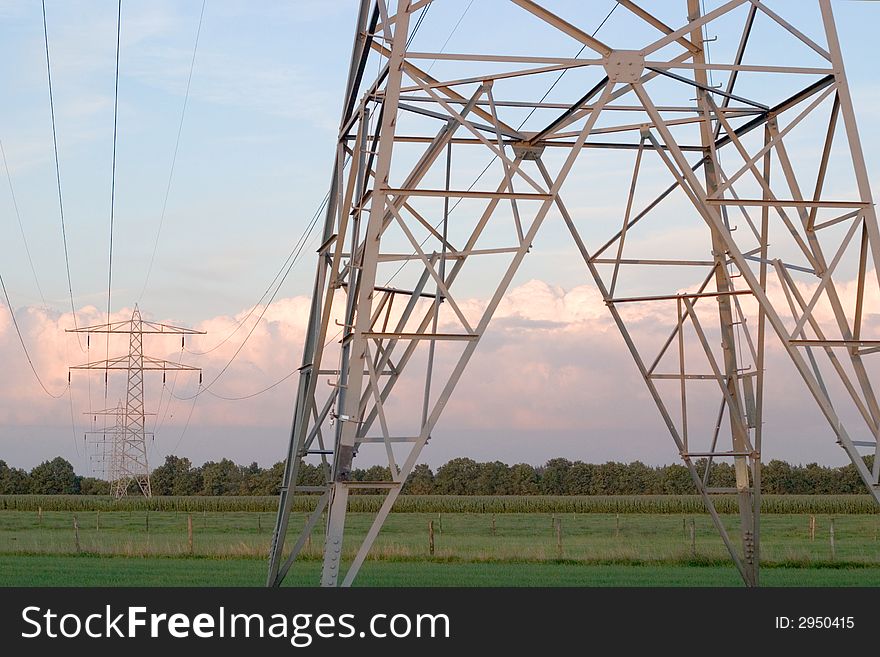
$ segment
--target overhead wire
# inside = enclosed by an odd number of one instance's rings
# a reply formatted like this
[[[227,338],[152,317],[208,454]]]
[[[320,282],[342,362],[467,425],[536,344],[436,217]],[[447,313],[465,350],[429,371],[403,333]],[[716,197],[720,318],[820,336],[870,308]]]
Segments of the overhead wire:
[[[177,442],[173,448],[170,453],[172,454],[177,451],[190,425],[190,424],[195,406],[198,400],[198,396],[194,396],[192,399],[192,403],[185,423]]]
[[[443,53],[448,44],[461,24],[463,20],[473,4],[472,0],[465,7],[444,41],[438,53]],[[408,49],[420,27],[428,8],[430,8],[431,4],[427,4],[422,13],[417,21],[414,29],[408,40],[406,45]],[[401,265],[391,276],[386,283],[386,287],[394,279],[406,265],[409,262],[405,260]],[[324,343],[324,347],[327,346],[342,334],[342,330],[338,330],[337,333]],[[430,72],[437,60],[433,59],[426,72]],[[480,178],[485,172],[491,166],[491,162],[480,175]],[[426,243],[428,238],[426,238],[420,243],[420,247]],[[412,255],[417,255],[414,250]],[[439,226],[439,223],[433,227]]]
[[[178,369],[174,370],[171,383],[169,397],[165,407],[165,412],[160,417],[162,398],[165,389],[164,380],[163,381],[163,388],[157,408],[156,422],[154,424],[153,434],[158,434],[164,424],[171,406],[171,401],[178,377],[180,371],[179,367],[183,358],[183,350],[182,348],[177,361]]]
[[[499,157],[494,154],[492,158],[469,186],[466,190],[470,193]],[[564,76],[571,69],[563,69],[540,99],[536,105],[542,104]],[[590,36],[594,38],[619,6],[619,2],[615,1],[615,3]],[[405,259],[398,268],[390,277],[384,285],[389,286],[410,261]],[[521,130],[525,124],[535,112],[538,107],[533,107],[517,127],[517,131]],[[461,197],[450,208],[448,214],[452,213],[465,198]],[[575,54],[574,59],[580,56],[586,48],[586,43]],[[430,234],[422,240],[419,246],[423,246],[430,238]],[[443,218],[434,225],[435,230],[443,223]],[[461,20],[459,20],[452,32],[457,28]],[[417,251],[413,251],[412,255],[416,255]],[[470,6],[465,9],[465,14]],[[448,42],[451,35],[447,38]]]
[[[109,237],[108,269],[107,306],[107,323],[110,323],[112,306],[111,305],[113,260],[113,245],[115,210],[116,184],[117,143],[118,127],[119,71],[121,32],[121,22],[122,0],[118,0],[116,40],[114,102],[111,175],[111,191]],[[104,400],[106,405],[108,394],[108,378],[109,356],[110,333],[107,333],[106,346],[106,361],[108,365],[105,370]]]
[[[241,343],[230,358],[215,377],[206,385],[201,388],[195,395],[182,397],[176,395],[172,395],[175,399],[182,400],[188,400],[201,395],[209,390],[225,373],[237,357],[241,352],[251,336],[259,325],[278,293],[290,272],[299,259],[307,241],[303,239],[295,256],[288,266],[268,300],[263,307],[254,323]],[[320,213],[316,213],[307,231],[309,234],[317,223]]]
[[[209,349],[201,352],[188,351],[194,355],[204,355],[215,350],[228,341],[244,324],[260,306],[270,290],[274,289],[268,301],[263,307],[257,319],[233,355],[213,380],[193,395],[183,397],[170,393],[173,398],[179,400],[195,399],[206,392],[217,398],[229,401],[236,401],[253,398],[276,387],[294,375],[299,369],[293,370],[280,379],[259,391],[238,397],[227,396],[213,392],[211,388],[227,370],[243,348],[261,321],[290,272],[298,261],[309,238],[317,225],[318,219],[329,201],[330,194],[329,190],[316,210],[310,222],[267,289],[256,303],[229,334],[220,342]],[[407,49],[417,34],[430,7],[430,3],[423,8],[407,41]],[[460,19],[454,29],[461,23]]]
[[[49,391],[36,369],[31,357],[13,309],[2,274],[0,274],[0,284],[14,327],[28,363],[33,374],[43,391],[49,396],[57,400],[64,395],[65,390],[56,395]]]
[[[48,308],[35,268],[21,218],[20,212],[16,197],[11,174],[2,141],[0,139],[0,150],[7,179],[13,206],[20,232],[24,246],[25,252],[35,284],[44,308]]]
[[[240,396],[227,396],[207,390],[208,394],[223,400],[230,401],[239,401],[252,398],[262,394],[276,387],[290,378],[300,370],[296,369],[287,374],[283,377],[266,387],[256,392]]]
[[[536,104],[539,105],[544,102],[550,94],[570,69],[563,69]],[[498,158],[495,154],[488,163],[467,189],[469,192],[478,183]],[[594,38],[619,6],[619,2],[615,1],[615,3],[610,10],[590,36]],[[517,131],[521,130],[538,109],[535,105],[517,127]],[[583,53],[587,46],[584,43],[572,59],[576,59]],[[450,209],[450,213],[462,202],[463,198],[459,198]]]
[[[64,210],[59,157],[53,87],[52,81],[50,53],[47,20],[45,0],[41,0],[48,87],[53,141],[54,160],[57,188],[62,238],[69,297],[74,328],[78,328],[75,302],[73,292],[68,244]],[[76,333],[77,341],[81,351],[83,350],[79,333]]]
[[[207,0],[203,0],[200,13],[185,91],[172,159],[156,236],[145,281],[139,299],[143,298],[149,283],[157,252],[170,194],[181,138],[190,92],[191,85],[205,9]]]
[[[406,43],[406,48],[408,49],[413,41],[421,26],[432,4],[430,2],[423,7],[417,19],[413,30],[409,36]]]
[[[77,434],[73,411],[73,406],[70,382],[67,385],[60,393],[55,394],[50,391],[45,384],[36,369],[25,341],[13,309],[11,301],[2,274],[0,274],[0,284],[12,322],[24,354],[31,370],[36,380],[43,392],[51,398],[58,400],[66,394],[70,397],[72,437],[78,460],[80,456],[77,439]]]
[[[460,25],[466,16],[474,2],[474,0],[470,0],[455,24],[437,54],[442,54]],[[438,60],[434,59],[431,63],[425,73],[429,73]]]
[[[289,272],[289,262],[302,251],[302,244],[309,239],[317,223],[317,219],[324,210],[329,201],[330,191],[328,190],[315,212],[307,227],[297,240],[293,248],[274,277],[261,296],[245,315],[242,319],[238,321],[232,331],[219,342],[210,348],[203,351],[194,351],[186,348],[187,353],[198,356],[210,353],[226,343],[233,335],[239,331],[244,324],[253,314],[273,288],[281,275],[287,276],[285,272]],[[430,2],[423,7],[416,21],[415,27],[408,38],[406,46],[410,46],[431,6]],[[343,168],[351,157],[346,155],[347,159],[343,166]]]
[[[57,185],[68,286],[73,320],[76,324],[75,303],[73,299],[62,198],[58,155],[53,93],[51,79],[51,68],[49,56],[48,34],[45,7],[45,0],[42,1],[42,11],[50,104]],[[4,280],[0,274],[0,286],[18,338],[28,364],[38,384],[45,394],[53,399],[59,399],[67,393],[70,403],[72,437],[77,458],[80,458],[73,407],[71,388],[69,383],[60,393],[55,394],[48,389],[36,369],[17,320]],[[49,309],[37,275],[24,228],[4,147],[0,140],[0,149],[14,209],[30,268],[44,309]]]
[[[78,459],[81,459],[81,464],[86,465],[84,460],[87,450],[87,445],[84,445],[84,452],[83,456],[80,455],[78,445],[78,434],[75,419],[74,406],[72,396],[71,386],[69,384],[66,389],[69,401],[72,436],[73,442]]]
[[[196,351],[186,348],[187,353],[198,356],[205,355],[214,351],[231,339],[260,306],[264,299],[268,296],[278,280],[288,268],[290,262],[301,249],[303,241],[308,240],[311,235],[317,219],[328,203],[330,194],[328,191],[307,227],[300,236],[292,249],[268,286],[261,296],[245,315],[242,319],[238,321],[232,331],[225,336],[222,340],[210,348],[203,351]]]

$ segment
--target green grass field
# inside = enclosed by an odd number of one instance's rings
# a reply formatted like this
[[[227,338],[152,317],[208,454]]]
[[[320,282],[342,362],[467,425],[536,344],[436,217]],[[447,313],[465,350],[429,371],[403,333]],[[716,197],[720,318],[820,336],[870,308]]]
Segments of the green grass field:
[[[707,515],[635,514],[557,514],[523,513],[489,514],[459,513],[449,514],[391,513],[374,547],[371,558],[382,561],[428,559],[428,525],[434,522],[435,561],[481,562],[486,561],[541,562],[562,559],[587,563],[623,563],[700,561],[726,563],[728,556],[721,540]],[[169,512],[43,512],[1,511],[0,516],[0,554],[77,554],[73,518],[77,518],[80,553],[125,556],[190,556],[186,520],[193,518],[193,556],[263,558],[267,554],[275,515],[245,512],[192,514]],[[781,565],[863,564],[880,565],[880,515],[834,515],[835,547],[832,555],[830,536],[832,516],[816,515],[816,538],[810,539],[808,514],[764,514],[762,524],[763,562]],[[352,554],[357,540],[366,533],[373,514],[349,513],[345,550]],[[317,559],[324,537],[320,522],[303,557]],[[736,536],[737,516],[723,516],[728,532]],[[305,513],[292,515],[291,533],[304,523]],[[562,528],[560,553],[554,521],[559,520]],[[690,536],[691,522],[695,533],[693,545]]]
[[[452,563],[421,561],[370,561],[365,564],[356,581],[357,586],[401,587],[406,586],[667,586],[742,586],[739,577],[733,566],[673,565],[607,565],[564,563]],[[263,586],[267,562],[258,559],[156,558],[37,555],[0,555],[0,586]],[[762,584],[766,586],[880,586],[880,567],[814,568],[773,567],[762,570]],[[284,583],[285,586],[315,586],[319,579],[320,564],[315,560],[295,563]]]
[[[739,585],[738,576],[711,521],[706,514],[512,513],[391,513],[357,582],[362,585],[559,586],[652,586]],[[46,585],[97,586],[130,585],[262,585],[275,514],[254,512],[200,513],[141,511],[0,511],[0,585]],[[762,521],[764,584],[782,586],[880,586],[880,516],[871,514],[816,515],[816,534],[811,541],[809,514],[765,514]],[[320,522],[309,545],[286,581],[293,586],[317,583],[323,531]],[[345,550],[349,559],[373,517],[370,513],[350,513]],[[434,524],[435,552],[431,557],[428,549],[428,523]],[[290,526],[293,534],[304,521],[305,513],[294,513]],[[729,515],[723,520],[735,538],[737,517]],[[191,516],[193,525],[193,550],[189,550],[187,523]],[[561,521],[561,551],[554,525]],[[835,543],[832,554],[830,532],[833,518]]]

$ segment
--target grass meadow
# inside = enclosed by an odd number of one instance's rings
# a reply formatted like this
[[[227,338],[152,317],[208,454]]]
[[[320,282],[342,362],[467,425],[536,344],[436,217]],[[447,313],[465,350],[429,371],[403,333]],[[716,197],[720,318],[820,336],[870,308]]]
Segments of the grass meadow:
[[[644,585],[648,586],[739,585],[739,578],[707,513],[677,513],[668,499],[667,512],[548,512],[398,511],[390,515],[357,582],[362,585],[559,586]],[[73,510],[16,510],[0,506],[0,585],[242,585],[262,585],[275,514],[260,510],[208,511],[219,503],[207,499],[202,510],[151,510],[133,505],[129,510],[103,510],[80,507]],[[839,499],[832,507],[827,500],[813,509],[833,508],[835,513],[766,513],[762,516],[763,584],[783,586],[880,586],[880,513],[844,512],[859,506]],[[317,583],[323,534],[320,522],[286,582],[295,586]],[[344,553],[351,559],[374,514],[356,510],[349,515]],[[292,513],[289,545],[306,518],[305,510]],[[737,537],[737,515],[721,516],[731,535]],[[457,500],[448,500],[429,508],[456,508]],[[598,508],[625,508],[623,501],[617,501]],[[434,551],[429,548],[429,526],[433,526]],[[519,508],[509,500],[506,508]]]

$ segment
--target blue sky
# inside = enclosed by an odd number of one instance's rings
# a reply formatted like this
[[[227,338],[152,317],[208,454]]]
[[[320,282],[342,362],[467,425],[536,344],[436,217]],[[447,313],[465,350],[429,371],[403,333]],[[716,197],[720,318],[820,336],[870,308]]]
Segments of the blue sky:
[[[151,317],[209,328],[218,339],[258,299],[301,234],[326,192],[357,4],[354,0],[270,2],[207,1],[177,161],[150,284],[142,294],[161,214],[202,1],[124,1],[119,88],[117,199],[114,233],[113,308],[118,312],[138,301]],[[0,0],[0,73],[6,102],[0,105],[0,131],[27,240],[48,311],[26,314],[43,304],[27,260],[6,181],[0,181],[0,267],[14,305],[29,328],[35,360],[55,388],[66,385],[66,365],[83,355],[42,346],[50,326],[60,330],[59,314],[69,309],[56,188],[40,3],[35,0]],[[116,0],[46,0],[65,213],[75,305],[99,322],[106,309],[116,14]],[[585,447],[577,434],[584,421],[575,407],[547,398],[555,418],[537,445],[528,436],[465,413],[447,442],[436,441],[424,456],[434,464],[456,455],[538,462],[559,454],[587,460],[634,459],[668,463],[676,457],[651,405],[625,418],[596,414],[612,402],[596,391],[590,427],[616,428],[622,438]],[[273,462],[284,451],[292,394],[292,379],[256,401],[209,405],[201,401],[181,442],[188,406],[179,401],[166,408],[168,430],[157,438],[156,457],[175,449],[196,461],[230,455],[241,461]],[[0,389],[0,458],[27,466],[60,453],[85,464],[71,438],[82,432],[81,412],[89,407],[81,381],[74,392],[75,428],[71,430],[67,403],[43,400],[5,323],[2,357],[15,364],[16,382]],[[278,323],[258,332],[220,392],[243,395],[277,381],[295,367],[314,261],[310,247],[279,293]],[[873,54],[880,3],[839,0],[834,5],[871,178],[880,188],[880,83]],[[562,305],[570,292],[587,282],[583,265],[558,226],[549,225],[513,284],[550,297]],[[522,24],[492,27],[498,0],[477,0],[445,49],[492,51],[494,45],[513,42],[555,55],[574,55],[572,43],[546,40],[546,32]],[[570,374],[583,386],[611,372],[623,389],[643,385],[619,343],[597,329],[588,338],[599,352],[584,371]],[[464,0],[439,1],[414,48],[441,48],[467,4]],[[777,451],[778,456],[840,462],[842,455],[818,439],[804,452],[793,436],[813,419],[808,414]],[[561,346],[542,354],[538,343],[522,336],[522,349],[533,349],[535,374],[553,385],[552,363],[566,363]],[[614,4],[609,0],[585,3],[568,0],[553,6],[595,25]],[[489,417],[510,402],[469,382]],[[599,35],[615,45],[633,37],[614,16]],[[625,181],[630,170],[613,162],[597,174]],[[793,57],[781,44],[769,38],[756,52]],[[809,34],[819,31],[812,6],[801,27]],[[780,419],[797,413],[797,398],[783,401]],[[483,162],[462,162],[462,177],[474,174]],[[609,195],[589,201],[601,209],[620,200]],[[645,432],[658,435],[657,447],[640,444]],[[799,3],[779,2],[790,17]],[[205,361],[206,377],[219,361]],[[495,363],[490,355],[473,367]],[[154,383],[154,397],[167,392]],[[20,410],[31,404],[37,417]],[[481,295],[477,285],[464,294]]]
[[[357,3],[353,0],[277,2],[207,1],[180,148],[150,284],[141,300],[166,190],[201,1],[124,2],[120,65],[116,213],[114,232],[114,309],[140,300],[156,316],[193,322],[207,316],[234,312],[253,303],[274,275],[325,194]],[[106,305],[116,6],[114,0],[47,1],[61,170],[73,287],[77,305]],[[66,308],[67,289],[55,186],[40,3],[32,0],[0,2],[3,37],[0,70],[8,102],[0,108],[0,131],[39,282],[50,307]],[[876,119],[880,85],[869,49],[880,14],[879,3],[843,1],[834,3],[871,172],[880,170],[879,141],[870,126]],[[0,192],[4,236],[3,271],[16,305],[40,304],[5,186]],[[581,263],[560,263],[556,246],[568,247],[560,232],[526,263],[520,280],[536,276],[568,287],[583,282]],[[480,45],[490,50],[480,26],[491,20],[493,1],[477,1],[446,47],[448,51]],[[416,47],[442,46],[465,2],[439,3]],[[283,291],[288,294],[307,293],[312,263],[301,264]],[[613,16],[600,35],[611,43],[627,38]],[[594,1],[584,10],[597,24],[612,2]],[[571,44],[544,43],[545,50],[567,52]],[[811,10],[807,27],[817,27]],[[563,11],[580,3],[562,2]]]
[[[354,2],[248,3],[207,2],[183,133],[154,271],[143,302],[154,314],[189,321],[247,306],[271,278],[324,194],[349,46]],[[120,63],[116,215],[114,233],[114,291],[120,306],[134,303],[143,287],[162,208],[201,5],[197,2],[124,2]],[[62,182],[76,304],[105,305],[108,255],[115,35],[115,2],[54,2],[47,3]],[[1,4],[4,55],[0,70],[10,100],[0,111],[0,131],[40,282],[50,307],[65,307],[67,294],[54,174],[40,2],[25,1]],[[22,250],[4,185],[4,242],[17,245],[4,251],[4,274],[18,305],[41,303]]]

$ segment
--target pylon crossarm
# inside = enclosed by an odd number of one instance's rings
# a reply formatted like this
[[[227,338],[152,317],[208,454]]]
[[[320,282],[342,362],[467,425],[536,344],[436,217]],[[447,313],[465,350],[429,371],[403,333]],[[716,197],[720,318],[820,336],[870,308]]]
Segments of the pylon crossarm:
[[[142,369],[146,371],[200,371],[201,368],[187,365],[182,363],[155,358],[147,356],[143,356],[143,365]],[[91,369],[104,370],[129,370],[129,355],[126,355],[70,367],[71,370],[87,370]]]
[[[141,320],[142,329],[137,332],[145,334],[195,335],[202,335],[207,333],[205,332],[183,327],[153,322],[145,320]],[[138,330],[133,328],[132,319],[106,324],[95,325],[70,329],[66,329],[66,332],[87,333],[130,333]]]

